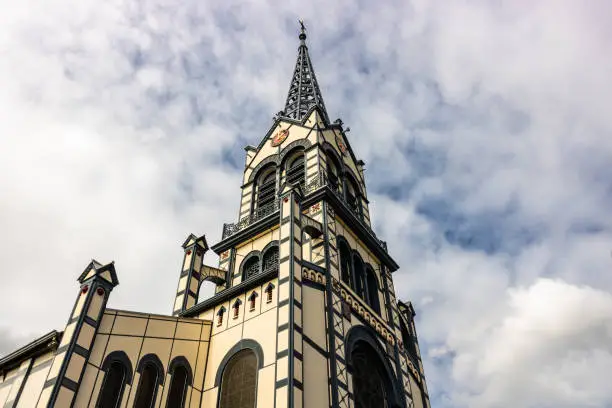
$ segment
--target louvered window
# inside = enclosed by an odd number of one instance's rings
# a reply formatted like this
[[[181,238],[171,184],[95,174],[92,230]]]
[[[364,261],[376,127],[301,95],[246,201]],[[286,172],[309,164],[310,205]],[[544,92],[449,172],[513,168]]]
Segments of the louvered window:
[[[261,179],[258,187],[257,198],[257,205],[256,212],[259,213],[264,210],[268,207],[272,205],[275,199],[276,191],[276,183],[275,172],[273,171],[266,175]]]
[[[295,185],[299,185],[303,188],[305,180],[304,155],[300,154],[291,161],[287,169],[287,179],[288,183]]]

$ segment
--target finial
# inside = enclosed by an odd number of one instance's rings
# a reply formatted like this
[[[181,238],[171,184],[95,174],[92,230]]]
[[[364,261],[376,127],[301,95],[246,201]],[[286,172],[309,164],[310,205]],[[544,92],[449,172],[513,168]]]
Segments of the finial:
[[[300,32],[299,39],[303,42],[305,41],[306,37],[306,29],[304,23],[302,19],[299,20],[300,28]]]

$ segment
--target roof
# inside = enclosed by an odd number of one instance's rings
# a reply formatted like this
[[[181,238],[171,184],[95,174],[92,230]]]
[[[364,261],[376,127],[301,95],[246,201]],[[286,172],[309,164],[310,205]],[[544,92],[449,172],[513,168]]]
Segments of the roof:
[[[56,350],[61,340],[63,333],[54,330],[33,341],[0,359],[0,371],[6,371],[20,364],[25,360],[43,354],[48,351],[52,350]]]

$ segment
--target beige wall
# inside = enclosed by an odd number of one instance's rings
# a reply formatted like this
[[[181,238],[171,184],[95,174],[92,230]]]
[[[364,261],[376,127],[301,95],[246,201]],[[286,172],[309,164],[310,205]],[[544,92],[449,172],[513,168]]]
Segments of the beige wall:
[[[187,319],[106,309],[88,361],[85,373],[76,398],[75,406],[84,407],[93,407],[96,403],[104,375],[100,368],[106,356],[116,350],[124,351],[130,359],[134,376],[131,387],[126,387],[122,406],[130,406],[133,402],[138,385],[139,375],[136,371],[140,358],[149,353],[155,353],[162,363],[166,377],[157,394],[158,404],[164,404],[171,378],[167,373],[170,362],[177,356],[184,356],[190,364],[194,377],[193,385],[189,386],[187,402],[193,406],[199,406],[209,341],[211,332],[211,322],[197,319]]]

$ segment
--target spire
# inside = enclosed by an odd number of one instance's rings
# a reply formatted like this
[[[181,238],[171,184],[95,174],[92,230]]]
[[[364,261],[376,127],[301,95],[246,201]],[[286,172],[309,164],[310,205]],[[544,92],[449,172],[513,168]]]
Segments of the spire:
[[[283,116],[297,120],[302,120],[304,117],[313,106],[318,106],[325,120],[329,123],[329,120],[320,90],[317,81],[305,41],[307,37],[303,21],[299,21],[301,30],[299,35],[300,43],[298,50],[298,56],[290,86],[289,92],[287,98]]]

